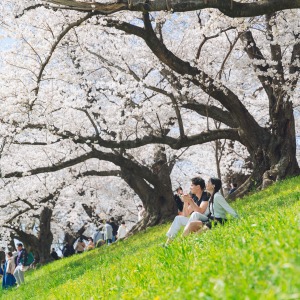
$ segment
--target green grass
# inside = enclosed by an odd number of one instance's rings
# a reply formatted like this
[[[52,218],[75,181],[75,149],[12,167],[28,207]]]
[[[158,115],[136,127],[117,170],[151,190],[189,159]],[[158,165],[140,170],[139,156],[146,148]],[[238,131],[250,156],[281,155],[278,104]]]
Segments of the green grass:
[[[165,234],[170,224],[155,227],[138,234],[127,240],[86,253],[52,263],[34,271],[30,271],[25,274],[26,284],[17,289],[0,292],[0,296],[4,299],[140,299],[283,299],[300,299],[300,176],[277,184],[262,192],[254,194],[233,204],[241,216],[240,220],[234,220],[200,235],[192,235],[186,238],[178,237],[167,249],[160,246],[166,239]]]

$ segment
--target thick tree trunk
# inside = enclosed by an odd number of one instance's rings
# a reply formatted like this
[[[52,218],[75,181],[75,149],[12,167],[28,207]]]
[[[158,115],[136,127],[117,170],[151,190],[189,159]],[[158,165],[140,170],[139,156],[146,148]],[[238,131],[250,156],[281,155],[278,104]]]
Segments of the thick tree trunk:
[[[45,207],[41,213],[40,218],[40,225],[38,237],[32,234],[29,234],[23,231],[18,228],[14,228],[14,230],[17,234],[16,238],[20,240],[24,245],[27,251],[31,251],[34,255],[35,261],[43,264],[51,260],[50,251],[53,239],[53,236],[50,227],[51,220],[52,214],[52,209]]]
[[[227,198],[234,199],[242,196],[250,190],[261,188],[265,188],[277,180],[281,180],[287,177],[299,175],[300,171],[296,156],[296,143],[295,124],[292,103],[288,101],[283,102],[279,110],[278,107],[276,113],[272,113],[272,125],[270,134],[266,134],[266,139],[259,139],[266,142],[256,146],[256,150],[249,150],[250,154],[254,163],[253,173],[239,189]]]
[[[45,207],[42,212],[40,218],[40,230],[39,235],[37,240],[38,242],[36,246],[35,252],[37,252],[39,257],[39,262],[41,263],[45,263],[51,260],[50,254],[51,250],[51,246],[53,241],[53,235],[51,231],[51,222],[52,214],[53,212],[51,208]]]
[[[166,156],[163,148],[158,150],[152,169],[154,179],[151,187],[147,181],[143,179],[142,174],[136,174],[127,169],[122,169],[122,177],[126,182],[136,193],[140,198],[143,203],[145,210],[144,218],[135,226],[133,228],[131,232],[135,232],[146,228],[147,227],[157,225],[173,219],[177,212],[177,208],[173,196],[170,174],[170,169],[168,165]]]

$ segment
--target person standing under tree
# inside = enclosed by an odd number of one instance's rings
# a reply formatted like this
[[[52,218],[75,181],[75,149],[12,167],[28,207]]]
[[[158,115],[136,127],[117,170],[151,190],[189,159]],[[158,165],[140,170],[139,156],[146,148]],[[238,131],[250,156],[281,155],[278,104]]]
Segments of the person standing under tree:
[[[13,274],[16,280],[18,286],[24,283],[24,273],[27,269],[28,271],[29,266],[27,266],[27,252],[25,248],[23,248],[23,244],[22,243],[18,243],[17,246],[17,254],[15,262],[16,267]]]
[[[128,232],[128,230],[125,225],[125,221],[122,221],[121,224],[118,229],[117,236],[118,240],[124,238]]]
[[[3,288],[6,289],[15,285],[16,281],[15,277],[13,275],[15,268],[15,263],[14,258],[12,252],[8,251],[10,252],[7,252],[7,259],[3,269],[4,271],[2,285]]]
[[[232,183],[230,184],[231,188],[232,189],[230,189],[228,194],[230,194],[234,193],[237,189],[237,183]]]
[[[143,219],[145,214],[145,210],[143,206],[144,205],[139,204],[137,207],[138,211],[138,222],[142,220]]]

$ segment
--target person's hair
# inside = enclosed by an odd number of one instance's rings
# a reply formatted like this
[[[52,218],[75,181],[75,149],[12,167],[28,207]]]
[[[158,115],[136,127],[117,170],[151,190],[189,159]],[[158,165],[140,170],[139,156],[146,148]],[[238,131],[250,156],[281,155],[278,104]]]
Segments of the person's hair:
[[[179,190],[183,191],[182,187],[180,185],[176,190],[177,193]]]
[[[142,205],[140,204],[136,207],[142,207]]]
[[[214,193],[216,193],[221,189],[222,183],[220,179],[218,178],[213,177],[211,178],[210,179],[211,182],[214,186]]]
[[[195,185],[199,185],[202,190],[206,189],[205,188],[205,182],[203,178],[199,177],[195,177],[191,179],[192,184]]]
[[[13,255],[11,251],[8,251],[7,254],[9,257],[12,257]]]
[[[110,220],[113,221],[114,221],[114,217],[111,217]]]
[[[237,187],[237,183],[232,183],[233,187],[236,188]]]
[[[23,247],[23,244],[21,243],[17,243],[18,248],[19,246],[22,247]]]
[[[210,181],[214,186],[214,190],[209,200],[209,208],[211,204],[212,205],[212,209],[213,209],[214,197],[215,193],[216,193],[221,189],[222,183],[220,179],[218,178],[213,177],[209,179]],[[214,211],[212,212],[213,214],[214,216]]]
[[[125,221],[123,221],[120,223],[125,225]]]
[[[91,237],[89,237],[88,240],[91,240],[93,243],[93,238]]]

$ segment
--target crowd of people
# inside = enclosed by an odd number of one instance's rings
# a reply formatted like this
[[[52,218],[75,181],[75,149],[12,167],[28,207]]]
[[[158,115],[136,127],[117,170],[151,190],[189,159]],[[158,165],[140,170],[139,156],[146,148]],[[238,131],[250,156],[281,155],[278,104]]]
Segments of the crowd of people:
[[[22,243],[18,243],[16,252],[7,251],[5,259],[1,263],[0,272],[2,275],[2,287],[5,289],[15,286],[17,287],[24,283],[24,272],[29,269],[34,262],[34,257],[31,251],[29,254],[25,248],[24,248]]]
[[[2,288],[6,289],[12,287],[17,287],[24,283],[24,272],[28,270],[34,263],[34,257],[32,252],[27,252],[22,243],[17,243],[17,248],[15,252],[7,251],[5,254],[5,248],[0,251],[1,255],[0,275],[2,275]],[[87,238],[87,244],[81,236],[78,240],[75,247],[70,243],[65,244],[62,250],[62,257],[68,257],[76,253],[79,254],[105,244],[110,244],[125,237],[128,231],[124,220],[119,227],[117,224],[112,216],[108,221],[102,221],[102,225],[94,235],[94,237]],[[53,260],[57,260],[61,258],[53,247],[50,254]]]
[[[80,237],[75,244],[75,247],[70,243],[67,242],[64,246],[61,252],[63,257],[68,257],[74,254],[79,254],[93,249],[101,246],[105,244],[109,245],[119,240],[124,238],[128,232],[127,228],[124,221],[121,222],[120,226],[117,225],[113,216],[109,220],[105,221],[105,220],[101,221],[101,225],[92,237],[87,237],[87,243],[85,242],[83,237]],[[55,260],[61,259],[53,247],[50,256]]]

